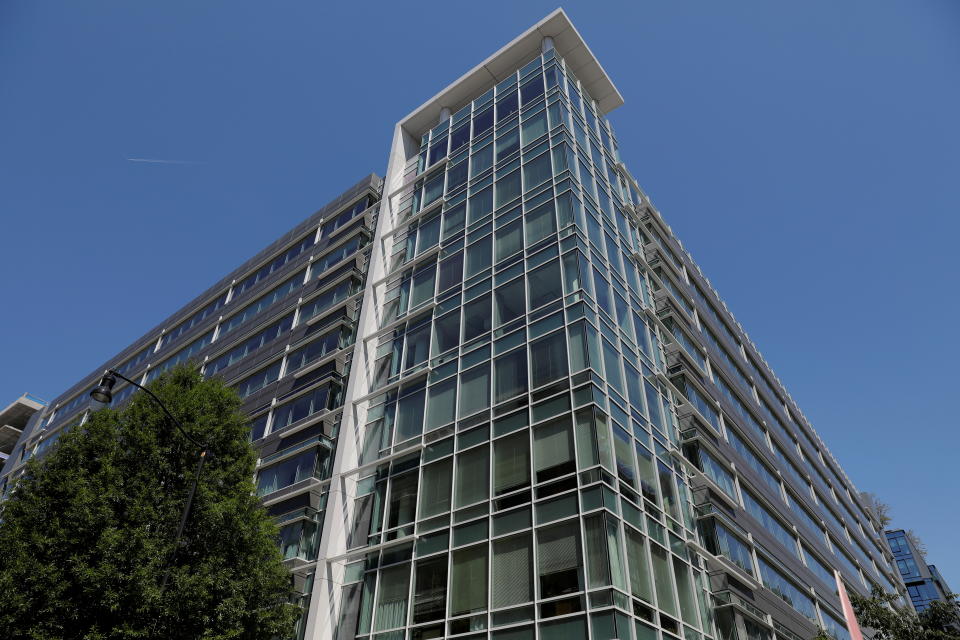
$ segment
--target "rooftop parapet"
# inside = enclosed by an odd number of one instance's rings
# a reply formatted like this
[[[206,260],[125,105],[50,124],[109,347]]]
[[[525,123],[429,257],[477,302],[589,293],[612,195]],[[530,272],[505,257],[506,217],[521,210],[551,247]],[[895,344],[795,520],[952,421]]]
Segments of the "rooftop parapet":
[[[545,38],[551,38],[554,49],[596,102],[601,113],[606,114],[624,104],[623,98],[563,9],[558,8],[540,21],[434,96],[403,119],[399,124],[408,134],[416,138],[435,125],[444,109],[455,111],[510,75],[523,65],[541,53],[541,44]]]

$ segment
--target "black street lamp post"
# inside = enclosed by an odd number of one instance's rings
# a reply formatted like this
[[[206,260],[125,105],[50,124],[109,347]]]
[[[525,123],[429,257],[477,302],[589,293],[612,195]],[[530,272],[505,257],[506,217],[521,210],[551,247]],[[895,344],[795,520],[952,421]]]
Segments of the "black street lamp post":
[[[173,549],[167,562],[167,567],[164,573],[161,585],[161,593],[165,590],[171,568],[177,552],[185,525],[188,519],[196,489],[201,475],[204,464],[210,452],[208,447],[202,444],[188,434],[180,423],[153,392],[114,370],[108,368],[102,377],[98,386],[89,394],[93,399],[104,404],[110,404],[113,398],[112,390],[119,378],[147,393],[161,408],[183,436],[198,448],[199,452],[194,479],[189,491],[182,513]]]

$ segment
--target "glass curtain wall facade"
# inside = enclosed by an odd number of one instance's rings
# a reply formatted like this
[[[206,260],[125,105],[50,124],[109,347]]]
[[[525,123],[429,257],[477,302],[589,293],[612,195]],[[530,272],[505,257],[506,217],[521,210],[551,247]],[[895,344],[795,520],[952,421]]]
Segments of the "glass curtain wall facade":
[[[543,637],[614,637],[650,636],[658,625],[693,639],[712,634],[707,578],[685,543],[697,534],[686,480],[646,272],[630,257],[641,249],[639,232],[616,203],[623,200],[613,136],[552,49],[527,64],[423,136],[419,152],[408,161],[412,184],[402,194],[388,251],[377,332],[364,340],[373,357],[348,550],[359,559],[347,565],[339,638],[434,638],[466,633],[468,637],[533,638],[535,620]]]
[[[316,615],[307,633],[344,640],[464,639],[807,639],[820,627],[839,640],[849,639],[833,578],[838,569],[848,588],[865,593],[873,583],[900,592],[878,524],[825,446],[621,161],[618,141],[605,114],[621,102],[615,88],[560,9],[397,124],[354,361],[358,363],[347,394],[353,447],[339,447],[332,481],[343,489],[331,498],[344,531],[325,530],[320,549],[333,583],[328,617]]]
[[[625,166],[607,114],[624,101],[562,9],[556,10],[397,124],[384,182],[371,175],[106,364],[146,382],[176,363],[190,361],[236,386],[252,419],[251,438],[260,450],[255,489],[281,526],[280,544],[304,609],[297,636],[320,640],[535,639],[646,640],[807,640],[820,626],[838,640],[848,639],[833,576],[838,570],[848,589],[866,593],[873,584],[902,593],[878,520]],[[101,367],[33,419],[3,471],[6,491],[29,455],[41,455],[63,430],[83,420]],[[119,387],[115,402],[124,402],[133,389]]]
[[[376,222],[382,179],[370,175],[254,257],[124,351],[100,367],[34,417],[4,469],[0,484],[7,496],[28,459],[47,453],[64,431],[85,421],[90,411],[100,407],[88,397],[104,368],[111,367],[144,385],[177,363],[192,362],[207,376],[219,376],[237,389],[252,423],[251,439],[260,453],[255,480],[258,493],[280,527],[279,545],[292,575],[296,601],[306,608],[313,582],[320,527],[324,517],[332,455],[337,442],[344,389],[349,372],[355,328],[373,230]],[[117,385],[112,407],[127,402],[137,388]],[[304,616],[297,631],[302,638]]]

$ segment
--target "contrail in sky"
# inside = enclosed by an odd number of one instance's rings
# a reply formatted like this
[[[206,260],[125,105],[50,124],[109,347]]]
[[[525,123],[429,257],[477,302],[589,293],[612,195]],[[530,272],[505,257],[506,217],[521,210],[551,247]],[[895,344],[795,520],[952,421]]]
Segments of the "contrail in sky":
[[[134,162],[143,163],[166,164],[192,165],[203,164],[202,162],[183,160],[172,160],[149,158],[126,158],[127,161]]]

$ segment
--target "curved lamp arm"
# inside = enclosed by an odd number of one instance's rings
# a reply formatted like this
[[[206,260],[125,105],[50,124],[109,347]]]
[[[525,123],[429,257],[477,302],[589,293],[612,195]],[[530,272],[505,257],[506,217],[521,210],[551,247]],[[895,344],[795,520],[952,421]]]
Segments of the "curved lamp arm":
[[[97,388],[90,393],[91,397],[100,402],[109,403],[112,399],[112,390],[116,383],[116,377],[123,380],[147,393],[162,409],[183,436],[200,449],[195,473],[181,516],[178,529],[170,556],[165,563],[166,567],[162,580],[160,588],[161,593],[165,591],[172,565],[177,553],[185,526],[191,510],[193,500],[204,464],[210,452],[207,446],[200,443],[186,432],[179,420],[176,419],[163,403],[152,391],[112,369],[107,369],[104,374]]]
[[[96,399],[104,397],[108,403],[112,397],[112,388],[115,382],[111,377],[119,378],[147,393],[165,413],[174,424],[181,434],[199,449],[206,450],[207,446],[202,444],[188,434],[185,430],[180,422],[167,408],[163,403],[152,391],[112,369],[105,370],[105,372],[98,387],[91,395]],[[99,393],[102,394],[100,396],[94,395]]]

